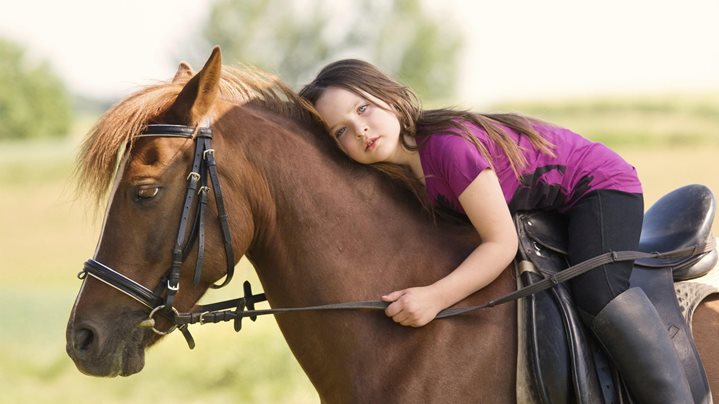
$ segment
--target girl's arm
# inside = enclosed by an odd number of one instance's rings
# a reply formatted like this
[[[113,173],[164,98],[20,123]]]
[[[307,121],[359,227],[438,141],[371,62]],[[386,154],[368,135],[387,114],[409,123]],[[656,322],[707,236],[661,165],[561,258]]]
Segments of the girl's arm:
[[[396,322],[403,325],[417,327],[425,325],[435,318],[438,312],[462,300],[495,280],[516,255],[518,240],[511,216],[497,177],[493,170],[488,169],[481,172],[459,196],[459,202],[482,239],[481,244],[451,273],[429,286],[412,288],[396,291],[384,296],[383,300],[391,303],[386,310],[386,314]]]

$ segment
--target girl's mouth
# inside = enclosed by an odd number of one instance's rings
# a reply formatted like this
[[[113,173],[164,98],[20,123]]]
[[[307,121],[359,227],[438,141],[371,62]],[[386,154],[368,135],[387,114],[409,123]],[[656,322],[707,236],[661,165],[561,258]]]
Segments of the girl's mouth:
[[[369,151],[373,150],[376,146],[379,139],[379,137],[374,137],[376,138],[369,139],[365,147],[365,151]]]

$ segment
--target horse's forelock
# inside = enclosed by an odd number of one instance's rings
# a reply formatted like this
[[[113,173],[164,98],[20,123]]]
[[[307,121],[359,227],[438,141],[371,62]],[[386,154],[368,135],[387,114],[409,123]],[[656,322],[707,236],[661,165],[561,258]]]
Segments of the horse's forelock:
[[[169,109],[189,78],[155,84],[144,88],[121,101],[105,113],[85,137],[77,161],[75,172],[78,182],[78,192],[91,194],[98,205],[108,191],[116,171],[122,152],[127,152],[132,146],[136,137],[149,122],[161,115]],[[319,117],[314,108],[275,76],[247,66],[240,68],[223,65],[220,83],[220,97],[227,102],[238,104],[244,104],[252,101],[269,110],[297,121],[315,126],[320,122]]]
[[[183,86],[170,83],[164,83],[147,87],[124,99],[107,111],[103,115],[85,137],[78,156],[75,174],[78,180],[78,191],[90,193],[98,204],[107,192],[116,171],[121,152],[132,146],[135,138],[149,121],[168,109]]]

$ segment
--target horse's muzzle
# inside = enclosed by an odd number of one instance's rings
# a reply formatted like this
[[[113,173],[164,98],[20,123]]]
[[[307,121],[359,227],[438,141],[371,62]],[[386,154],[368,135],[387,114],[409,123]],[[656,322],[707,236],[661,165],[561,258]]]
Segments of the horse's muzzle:
[[[84,374],[103,377],[128,376],[141,371],[144,366],[144,336],[147,332],[136,327],[131,328],[129,332],[122,333],[117,327],[112,327],[112,331],[97,325],[90,321],[74,322],[72,318],[68,324],[66,335],[66,351],[77,367]],[[119,338],[118,335],[124,335],[126,338]],[[112,332],[116,330],[120,332]]]

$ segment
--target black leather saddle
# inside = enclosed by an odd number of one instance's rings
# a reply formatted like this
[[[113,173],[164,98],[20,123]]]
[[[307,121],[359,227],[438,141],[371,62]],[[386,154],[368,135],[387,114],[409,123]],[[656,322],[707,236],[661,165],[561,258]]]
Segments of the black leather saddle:
[[[619,376],[589,331],[582,323],[572,301],[569,285],[561,283],[552,288],[524,298],[518,304],[520,324],[518,373],[518,401],[536,403],[608,403],[631,402],[623,388]],[[717,253],[715,248],[709,252],[683,258],[637,260],[631,279],[631,287],[640,286],[656,307],[667,327],[682,361],[697,403],[710,403],[709,385],[692,338],[689,326],[682,316],[673,286],[673,279],[682,280],[700,276],[712,269],[717,261]],[[639,249],[644,252],[669,251],[714,240],[710,233],[716,208],[716,202],[710,190],[702,185],[688,185],[669,193],[654,204],[645,214]],[[566,257],[568,241],[566,219],[561,214],[546,212],[520,212],[514,215],[520,242],[517,264],[519,288],[530,285],[570,266]]]

